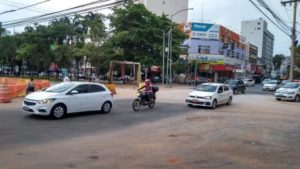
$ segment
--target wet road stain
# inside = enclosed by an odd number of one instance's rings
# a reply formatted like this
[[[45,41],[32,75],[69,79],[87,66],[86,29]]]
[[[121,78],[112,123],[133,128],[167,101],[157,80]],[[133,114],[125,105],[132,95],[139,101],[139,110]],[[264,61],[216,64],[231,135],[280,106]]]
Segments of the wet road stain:
[[[89,158],[94,160],[99,159],[99,156],[95,155],[91,155],[93,156],[89,156]]]
[[[76,168],[76,165],[74,164],[68,164],[66,165],[70,168]]]

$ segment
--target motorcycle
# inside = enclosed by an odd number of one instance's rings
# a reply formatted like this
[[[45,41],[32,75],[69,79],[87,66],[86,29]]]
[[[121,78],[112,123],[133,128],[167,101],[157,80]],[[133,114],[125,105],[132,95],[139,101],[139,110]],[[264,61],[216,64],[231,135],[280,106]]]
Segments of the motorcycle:
[[[160,89],[157,87],[153,86],[152,89],[153,95],[148,98],[148,100],[145,99],[145,95],[144,92],[140,91],[138,91],[138,95],[136,99],[135,98],[132,104],[132,107],[134,111],[139,111],[142,105],[143,106],[148,106],[150,108],[154,108],[156,99],[156,92]]]

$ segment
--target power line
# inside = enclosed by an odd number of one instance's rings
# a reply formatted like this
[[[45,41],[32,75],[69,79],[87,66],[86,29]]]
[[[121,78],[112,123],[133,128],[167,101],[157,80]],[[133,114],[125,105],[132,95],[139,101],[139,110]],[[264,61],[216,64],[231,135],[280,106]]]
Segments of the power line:
[[[25,5],[23,4],[24,5],[17,4],[19,3],[13,4],[12,4],[8,1],[0,1],[0,4],[7,6],[16,8],[20,8],[21,7]],[[48,10],[47,12],[42,10],[43,9],[33,8],[28,8],[24,10],[40,13],[45,13],[49,12]]]
[[[290,34],[286,32],[287,31],[282,28],[276,23],[263,11],[251,0],[249,0],[263,15],[264,15],[268,20],[269,20],[279,29],[285,34],[290,37]]]
[[[2,15],[8,13],[14,12],[24,9],[28,8],[41,4],[45,3],[51,0],[43,0],[45,1],[38,2],[30,5],[15,9],[1,12],[0,15]]]
[[[3,26],[16,23],[18,22],[22,22],[23,21],[36,19],[57,14],[64,12],[65,12],[77,9],[77,8],[81,8],[96,4],[105,2],[110,1],[112,0],[97,0],[86,4],[85,4],[73,7],[58,11],[54,12],[52,12],[41,15],[25,18],[15,20],[7,21],[3,21]]]
[[[264,0],[257,0],[258,2],[259,3],[270,13],[278,24],[280,26],[284,29],[288,31],[291,31],[291,27],[286,24],[281,18],[282,17],[280,17],[270,8],[268,4],[266,4]]]
[[[22,26],[27,24],[38,23],[49,21],[59,18],[71,16],[73,16],[77,14],[84,14],[92,11],[96,11],[113,7],[119,5],[120,5],[127,1],[117,1],[108,4],[97,6],[92,7],[84,9],[80,9],[78,10],[65,13],[60,14],[52,15],[45,17],[39,17],[41,18],[36,17],[32,19],[32,17],[30,18],[26,18],[21,21],[19,21],[11,23],[3,24],[3,27],[9,28],[18,26]],[[60,12],[58,11],[59,12],[54,12],[56,13]],[[65,11],[64,9],[63,11]]]
[[[17,2],[13,0],[5,0],[4,2],[9,5],[14,6],[20,7],[28,5],[29,4]],[[39,7],[36,6],[32,7],[31,7],[24,10],[29,10],[38,11],[44,13],[48,12],[52,12],[53,11],[49,10]]]

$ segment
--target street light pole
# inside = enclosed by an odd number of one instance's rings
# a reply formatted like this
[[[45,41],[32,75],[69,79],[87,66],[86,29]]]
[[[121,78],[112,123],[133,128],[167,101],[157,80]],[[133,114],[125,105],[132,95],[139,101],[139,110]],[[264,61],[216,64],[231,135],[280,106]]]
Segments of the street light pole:
[[[169,57],[170,61],[169,59],[170,64],[169,62],[170,71],[169,74],[170,72],[169,76],[170,76],[168,80],[171,86],[172,76],[172,29],[173,17],[178,14],[184,11],[193,10],[193,8],[186,8],[188,9],[183,9],[178,11],[171,15],[170,29],[168,39],[169,55]]]

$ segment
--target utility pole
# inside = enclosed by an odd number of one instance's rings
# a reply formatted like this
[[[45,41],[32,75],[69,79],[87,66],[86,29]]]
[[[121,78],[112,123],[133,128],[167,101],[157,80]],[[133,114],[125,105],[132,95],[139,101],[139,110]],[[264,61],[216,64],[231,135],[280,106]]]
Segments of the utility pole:
[[[290,4],[294,3],[293,16],[292,30],[290,31],[292,31],[291,38],[292,42],[291,43],[291,55],[290,66],[289,79],[292,80],[293,80],[294,73],[295,57],[295,51],[296,43],[295,45],[296,37],[296,22],[297,8],[297,4],[300,0],[290,0],[288,1],[282,1],[281,4],[285,6],[288,2]]]
[[[162,69],[162,79],[161,77],[162,81],[162,85],[166,84],[164,83],[165,77],[165,51],[166,53],[165,49],[166,51],[165,46],[166,46],[165,43],[165,32],[163,29],[163,54]]]

